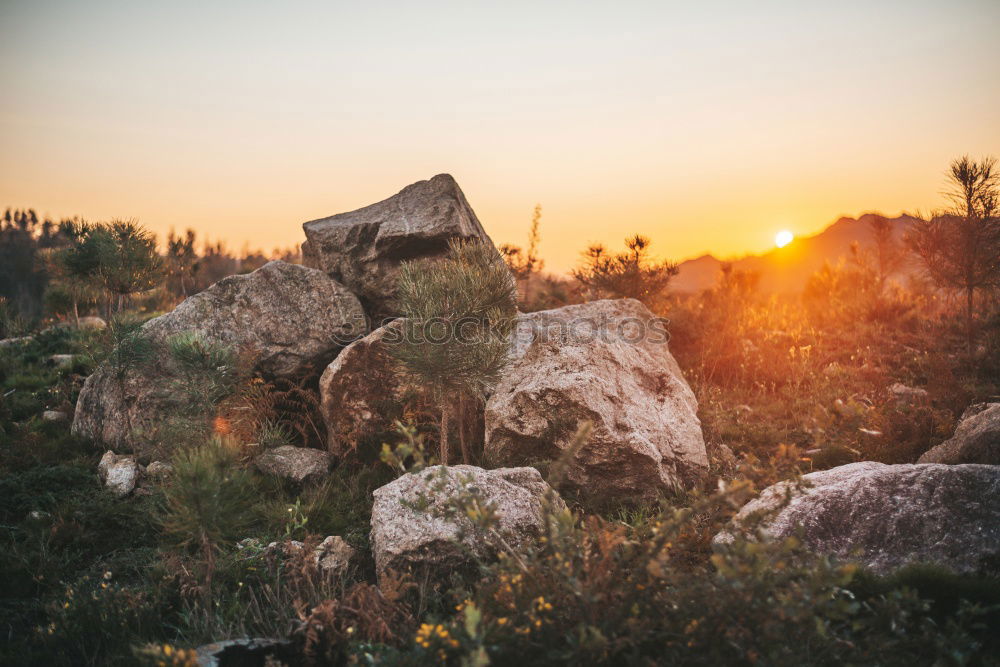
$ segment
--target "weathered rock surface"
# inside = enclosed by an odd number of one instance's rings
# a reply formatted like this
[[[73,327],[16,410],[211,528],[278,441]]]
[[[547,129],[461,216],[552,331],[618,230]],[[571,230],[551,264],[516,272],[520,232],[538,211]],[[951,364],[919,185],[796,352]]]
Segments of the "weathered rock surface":
[[[314,550],[313,559],[320,572],[332,577],[338,577],[346,573],[357,555],[356,550],[352,547],[340,536],[327,536]],[[263,554],[270,557],[279,556],[286,558],[299,555],[306,545],[302,541],[291,540],[283,542],[272,542],[262,549]],[[253,538],[247,538],[238,544],[238,548],[242,550],[247,548],[260,549],[259,542]]]
[[[777,510],[775,515],[762,519],[762,534],[776,539],[800,534],[804,547],[814,552],[858,561],[878,573],[886,573],[909,563],[934,563],[959,572],[997,572],[1000,561],[1000,466],[921,464],[889,465],[863,461],[809,474],[802,478],[812,486],[797,493],[787,481],[770,487],[739,511],[729,529],[716,537],[716,543],[727,543],[755,522],[753,518]],[[787,506],[780,508],[789,490],[793,494]]]
[[[402,417],[403,408],[420,405],[424,392],[406,379],[398,364],[391,355],[390,348],[395,336],[400,335],[403,319],[399,318],[346,347],[328,366],[319,382],[322,415],[327,429],[328,450],[340,459],[364,443],[379,448],[388,433],[395,431],[394,420]],[[452,442],[459,442],[458,428],[464,428],[468,442],[472,448],[480,448],[483,438],[483,406],[481,401],[468,399],[453,406],[454,414],[463,416],[452,420]]]
[[[21,344],[25,344],[33,340],[35,338],[32,336],[24,336],[22,337],[16,337],[12,338],[0,339],[0,348],[13,346]]]
[[[321,412],[327,428],[328,449],[335,457],[341,457],[354,448],[365,438],[391,429],[391,403],[402,401],[405,386],[387,346],[386,339],[401,330],[401,322],[397,320],[346,346],[326,369],[319,381]]]
[[[340,536],[327,536],[316,550],[317,563],[320,571],[330,576],[336,577],[345,573],[356,556],[356,550],[352,547]]]
[[[173,473],[173,466],[168,463],[160,461],[153,461],[145,468],[145,474],[150,478],[156,480],[163,480],[169,478]]]
[[[129,494],[134,490],[139,479],[140,470],[134,456],[118,455],[111,451],[107,451],[102,457],[98,465],[98,474],[107,489],[119,497],[123,497]]]
[[[103,318],[96,316],[84,316],[79,318],[79,322],[75,321],[65,323],[69,326],[73,326],[83,330],[102,330],[107,327],[107,323]]]
[[[325,477],[329,471],[332,464],[332,456],[327,452],[309,448],[286,445],[265,451],[255,459],[255,464],[260,471],[266,474],[284,478],[299,484],[318,481]]]
[[[928,392],[922,388],[911,387],[897,382],[892,385],[889,389],[890,394],[897,405],[904,406],[911,406],[926,402],[929,396]]]
[[[65,412],[54,410],[47,410],[42,413],[42,421],[59,422],[66,421],[70,418]]]
[[[302,657],[291,640],[267,638],[243,638],[216,642],[198,647],[195,652],[198,667],[227,667],[235,665],[245,666],[254,665],[298,665]]]
[[[567,469],[564,485],[592,503],[652,501],[663,491],[689,482],[707,471],[708,461],[694,395],[668,349],[665,326],[638,301],[625,299],[599,301],[521,316],[512,353],[513,361],[486,404],[486,455],[499,465],[522,465],[558,458],[571,443],[578,426],[586,420],[593,424],[592,436]]]
[[[142,368],[129,369],[119,378],[106,363],[87,379],[75,409],[73,432],[121,448],[132,448],[143,456],[148,438],[176,409],[177,393],[172,384],[178,372],[168,353],[167,344],[171,337],[184,332],[197,332],[210,342],[227,345],[253,356],[256,370],[273,377],[294,378],[327,364],[341,347],[367,331],[366,319],[359,301],[341,285],[316,270],[275,260],[247,275],[232,276],[185,300],[173,311],[146,323],[141,331],[155,345],[154,359]]]
[[[417,473],[406,474],[375,491],[371,522],[371,542],[377,570],[381,577],[387,570],[441,573],[470,564],[470,553],[481,559],[493,558],[497,552],[497,545],[487,536],[478,531],[464,514],[449,512],[449,499],[473,491],[480,500],[493,506],[498,516],[497,531],[512,549],[522,548],[536,540],[544,526],[543,499],[550,488],[534,468],[509,468],[490,470],[464,465],[450,467],[434,466]],[[554,503],[560,510],[565,506],[554,492]]]
[[[919,463],[965,464],[970,463],[1000,465],[1000,403],[974,405],[966,410],[955,431],[953,437],[924,453],[919,459]]]
[[[78,355],[68,354],[52,354],[47,359],[48,363],[57,369],[62,370],[67,370],[72,368]]]
[[[401,314],[393,305],[399,264],[405,260],[443,255],[450,239],[477,239],[492,243],[458,185],[450,175],[440,174],[428,180],[414,183],[388,199],[360,209],[304,223],[303,227],[307,240],[303,247],[303,256],[306,264],[320,269],[358,294],[372,318],[377,322],[385,317]]]

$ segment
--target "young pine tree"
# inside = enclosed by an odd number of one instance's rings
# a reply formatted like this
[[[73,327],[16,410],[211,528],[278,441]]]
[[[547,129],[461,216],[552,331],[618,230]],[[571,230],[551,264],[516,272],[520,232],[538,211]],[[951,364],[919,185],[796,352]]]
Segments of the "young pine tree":
[[[985,290],[1000,286],[1000,171],[995,158],[990,157],[977,161],[966,157],[953,160],[950,166],[946,193],[952,203],[951,209],[946,213],[915,225],[907,240],[910,247],[932,279],[942,288],[961,290],[965,295],[965,318],[968,351],[972,352],[974,333],[974,298],[976,290]]]
[[[439,260],[426,259],[403,263],[398,284],[398,302],[405,318],[401,338],[390,349],[413,379],[428,386],[440,410],[440,461],[447,465],[449,454],[449,435],[456,402],[467,394],[480,399],[495,385],[508,361],[511,334],[515,323],[517,297],[516,284],[509,270],[496,250],[488,243],[454,241],[450,243],[447,255]],[[463,434],[461,440],[463,461],[468,462],[470,457]]]

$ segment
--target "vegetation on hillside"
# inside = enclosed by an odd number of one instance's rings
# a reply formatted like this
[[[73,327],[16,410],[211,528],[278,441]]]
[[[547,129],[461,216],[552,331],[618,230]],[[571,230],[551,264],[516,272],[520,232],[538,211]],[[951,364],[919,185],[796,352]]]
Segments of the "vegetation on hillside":
[[[573,281],[541,275],[536,218],[528,251],[503,250],[518,283],[521,309],[551,307],[596,296],[632,296],[670,320],[671,349],[697,396],[713,474],[703,487],[662,497],[657,504],[592,512],[580,505],[564,509],[547,497],[543,540],[526,551],[509,551],[440,582],[388,576],[376,587],[369,537],[372,492],[399,474],[431,462],[425,450],[446,449],[447,419],[459,391],[472,397],[495,380],[513,320],[514,284],[486,245],[453,245],[446,260],[404,267],[402,300],[412,320],[470,321],[480,348],[428,349],[417,335],[399,357],[433,391],[437,411],[423,410],[423,396],[392,410],[403,417],[398,436],[384,448],[386,464],[348,460],[317,485],[301,487],[262,475],[248,464],[263,447],[321,442],[315,385],[279,384],[251,372],[236,351],[187,334],[170,339],[169,354],[178,367],[176,416],[159,433],[174,469],[167,481],[145,483],[129,499],[116,499],[102,488],[95,472],[101,449],[70,434],[68,422],[42,419],[45,410],[71,415],[83,381],[99,363],[132,368],[147,353],[136,326],[153,311],[197,290],[214,260],[194,252],[194,235],[171,239],[167,256],[153,259],[149,237],[137,227],[126,234],[147,268],[114,285],[97,280],[45,311],[41,301],[84,263],[91,227],[41,224],[17,213],[0,228],[0,257],[31,247],[29,268],[4,283],[3,335],[34,332],[30,338],[0,346],[0,659],[0,663],[23,665],[192,665],[194,646],[230,637],[288,637],[303,664],[569,664],[964,665],[999,664],[1000,580],[914,566],[885,577],[809,553],[793,538],[712,548],[711,539],[747,499],[777,481],[857,460],[910,463],[950,434],[968,404],[1000,398],[1000,306],[993,281],[977,281],[970,312],[964,285],[936,277],[928,261],[929,280],[900,285],[887,277],[912,249],[883,234],[879,243],[817,273],[799,297],[761,294],[754,275],[726,268],[713,288],[692,296],[670,294],[672,264],[651,258],[647,239],[631,238],[626,253],[589,250]],[[326,576],[308,556],[326,535],[341,535],[360,555],[344,574]],[[45,315],[68,321],[105,301],[114,292],[112,323],[105,332],[39,322]],[[471,489],[454,501],[487,536],[495,519]],[[951,212],[981,230],[997,223],[992,210]],[[927,395],[902,401],[889,389],[895,382],[924,389]],[[981,173],[989,161],[955,165],[959,173]],[[556,483],[566,461],[552,461],[543,472]],[[53,363],[53,354],[74,354],[69,365]],[[567,456],[586,442],[584,428]]]

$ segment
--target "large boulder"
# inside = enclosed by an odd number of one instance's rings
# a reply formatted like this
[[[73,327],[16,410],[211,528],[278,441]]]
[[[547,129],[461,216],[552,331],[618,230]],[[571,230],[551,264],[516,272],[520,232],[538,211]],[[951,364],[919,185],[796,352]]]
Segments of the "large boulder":
[[[173,383],[179,372],[168,352],[168,340],[183,332],[197,332],[207,341],[226,345],[253,358],[254,370],[272,378],[297,378],[325,366],[342,346],[367,332],[367,321],[359,300],[348,290],[318,270],[274,260],[250,274],[228,277],[182,302],[173,311],[148,322],[140,330],[155,348],[151,359],[141,367],[126,368],[117,374],[106,362],[88,378],[78,398],[72,432],[118,448],[130,448],[142,455],[151,436],[176,409],[177,395]]]
[[[522,549],[534,542],[543,531],[545,498],[551,491],[552,509],[561,511],[566,507],[534,468],[511,468],[491,470],[465,465],[450,467],[434,466],[417,473],[406,474],[375,491],[371,520],[371,542],[378,574],[382,577],[388,570],[440,575],[469,565],[472,560],[494,558],[499,546],[495,538],[477,529],[464,512],[456,511],[455,498],[474,499],[493,508],[497,516],[496,533],[511,549]]]
[[[347,346],[326,368],[319,381],[321,412],[327,429],[328,451],[340,458],[354,449],[366,438],[391,430],[393,418],[406,390],[406,384],[399,373],[398,364],[391,355],[388,347],[393,336],[401,333],[401,320],[395,320]]]
[[[307,222],[302,225],[308,242],[303,245],[303,256],[307,265],[319,268],[358,294],[372,318],[377,321],[400,313],[393,305],[399,265],[403,260],[443,256],[451,239],[477,239],[492,243],[458,185],[450,175],[440,174],[428,180],[414,183],[388,199],[357,210]]]
[[[801,537],[804,547],[812,552],[860,562],[877,573],[887,573],[909,563],[932,563],[960,573],[998,571],[1000,552],[1000,466],[921,464],[889,465],[863,461],[809,474],[802,478],[806,485],[801,491],[788,481],[770,487],[739,511],[728,530],[716,537],[716,543],[731,543],[738,535],[753,538],[755,523],[763,535],[770,538]]]
[[[255,460],[256,467],[265,474],[287,479],[297,484],[316,482],[324,478],[329,471],[332,464],[332,456],[327,452],[310,448],[285,445],[268,450],[259,455]]]
[[[361,457],[366,458],[379,452],[382,441],[394,438],[395,419],[401,419],[407,408],[422,409],[426,396],[416,384],[406,378],[399,362],[391,355],[391,346],[402,334],[403,319],[399,318],[347,346],[327,367],[319,381],[320,411],[326,425],[329,451],[340,459],[362,448]],[[468,443],[476,447],[483,443],[483,402],[467,398],[452,408],[461,418],[452,420],[453,442],[459,442],[459,428],[464,429]]]
[[[965,411],[952,438],[925,452],[919,459],[918,463],[934,463],[953,464],[976,463],[981,464],[1000,465],[1000,403],[976,404]]]
[[[593,504],[651,501],[668,489],[689,484],[707,471],[708,460],[694,395],[668,349],[665,323],[634,299],[598,301],[521,316],[512,351],[512,362],[486,404],[486,455],[497,465],[526,465],[557,458],[569,447],[580,424],[588,420],[594,426],[589,441],[576,455],[565,472],[564,487]]]

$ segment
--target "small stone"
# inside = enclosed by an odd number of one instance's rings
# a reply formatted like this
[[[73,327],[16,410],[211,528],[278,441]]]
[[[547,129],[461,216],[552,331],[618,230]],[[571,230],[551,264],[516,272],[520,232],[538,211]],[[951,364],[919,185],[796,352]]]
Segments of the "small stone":
[[[117,455],[109,450],[103,456],[98,465],[98,474],[105,487],[119,497],[127,496],[134,490],[138,481],[140,472],[139,467],[134,457],[125,455]]]
[[[168,463],[160,461],[153,461],[146,467],[145,472],[148,477],[157,480],[162,480],[168,478],[173,472],[173,466]]]
[[[894,401],[901,406],[912,406],[927,402],[929,396],[926,389],[911,387],[901,383],[895,383],[888,389]]]
[[[288,479],[298,484],[313,482],[320,480],[326,476],[332,464],[332,455],[327,452],[309,448],[286,445],[265,451],[254,460],[257,467],[263,473]]]
[[[341,536],[327,536],[316,550],[317,560],[320,571],[330,576],[337,577],[345,573],[356,555],[356,551]]]
[[[76,355],[70,354],[53,354],[48,357],[48,363],[56,368],[60,370],[68,370],[72,368],[76,358]]]

